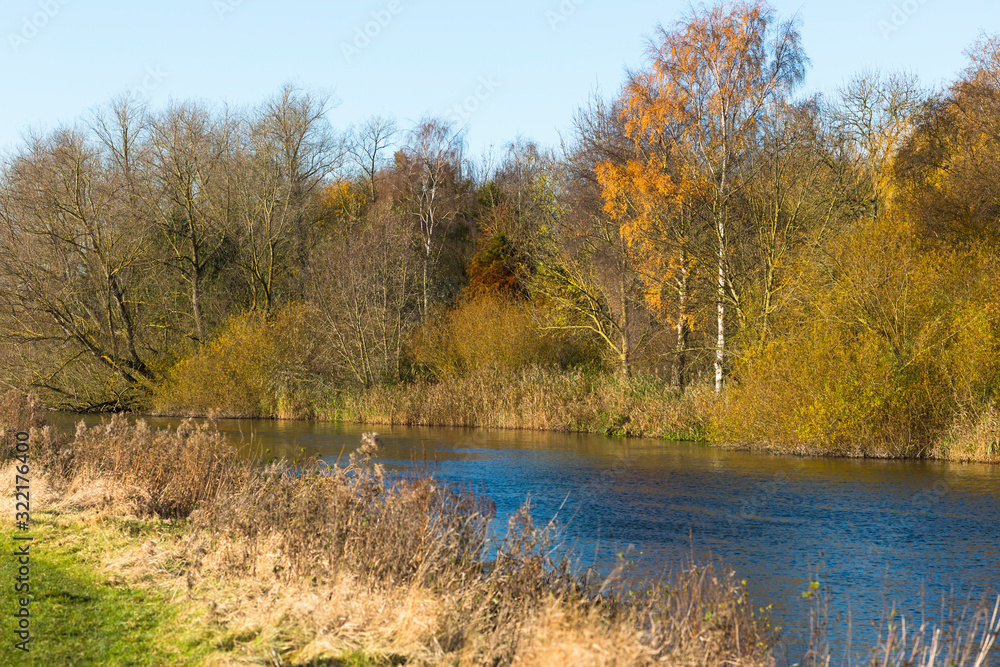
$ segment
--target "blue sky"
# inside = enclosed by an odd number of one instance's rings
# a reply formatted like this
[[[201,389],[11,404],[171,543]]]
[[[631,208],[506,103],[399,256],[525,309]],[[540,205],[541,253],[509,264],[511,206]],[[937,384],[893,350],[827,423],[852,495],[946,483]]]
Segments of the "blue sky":
[[[570,130],[574,111],[594,89],[613,94],[623,82],[625,68],[642,66],[645,41],[658,23],[671,24],[685,12],[687,1],[511,0],[501,3],[442,0],[354,0],[350,1],[184,0],[145,2],[110,0],[4,0],[0,14],[0,147],[11,148],[28,125],[45,130],[75,121],[116,94],[132,88],[147,96],[154,107],[189,98],[240,105],[257,104],[290,80],[306,88],[333,93],[340,102],[328,118],[341,129],[374,113],[392,113],[404,128],[427,113],[449,117],[467,126],[470,154],[479,155],[491,145],[499,148],[518,135],[552,146]],[[926,85],[940,85],[953,79],[966,63],[963,52],[981,32],[1000,33],[1000,8],[993,2],[946,2],[942,0],[773,0],[780,17],[799,13],[804,46],[811,63],[803,90],[831,92],[857,72],[870,67],[915,72]]]

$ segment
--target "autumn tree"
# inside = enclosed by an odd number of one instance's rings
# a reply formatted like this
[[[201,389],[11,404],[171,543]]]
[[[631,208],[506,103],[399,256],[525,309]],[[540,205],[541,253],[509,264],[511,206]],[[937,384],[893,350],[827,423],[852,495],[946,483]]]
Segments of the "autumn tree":
[[[536,183],[555,158],[542,152],[532,141],[516,140],[509,144],[503,157],[487,174],[488,180],[480,184],[476,193],[476,222],[477,250],[470,260],[467,269],[470,279],[469,290],[474,291],[497,291],[525,299],[530,291],[529,286],[536,269],[536,248],[547,220],[546,214],[538,204]]]
[[[805,60],[794,21],[776,22],[773,9],[762,0],[752,2],[722,3],[692,9],[688,15],[668,29],[661,27],[649,46],[647,68],[634,74],[626,90],[623,111],[628,120],[626,130],[632,140],[667,143],[694,181],[708,184],[704,195],[708,218],[715,236],[717,331],[714,368],[716,392],[722,391],[726,352],[726,304],[732,302],[733,285],[729,274],[733,195],[742,187],[741,174],[754,147],[758,126],[767,105],[788,95],[804,76]],[[674,184],[674,190],[686,181],[658,177],[664,168],[662,155],[655,151],[646,162],[635,165],[643,170],[641,178]]]
[[[827,239],[841,226],[855,219],[860,191],[868,192],[867,187],[858,183],[856,164],[836,125],[830,121],[822,100],[819,96],[793,103],[782,102],[770,105],[761,119],[752,170],[747,170],[747,180],[733,203],[738,212],[733,229],[742,242],[733,246],[731,260],[732,300],[739,324],[748,343],[763,344],[774,334],[772,327],[775,314],[791,300],[802,297],[797,292],[797,274],[803,262],[818,261],[812,254],[824,252]]]
[[[1000,162],[1000,37],[983,36],[968,50],[969,66],[945,94],[928,106],[894,162],[894,174],[903,193],[904,208],[919,224],[924,235],[957,244],[996,243],[1000,216]]]
[[[636,259],[635,266],[647,304],[658,316],[672,322],[676,333],[673,366],[673,384],[682,391],[688,380],[688,357],[693,283],[696,267],[693,249],[702,230],[696,211],[700,198],[696,175],[685,169],[684,161],[677,158],[677,146],[657,135],[631,136],[615,159],[603,159],[594,166],[595,175],[601,188],[605,214],[619,223],[622,239]],[[620,121],[627,125],[628,113],[623,107],[619,111]]]

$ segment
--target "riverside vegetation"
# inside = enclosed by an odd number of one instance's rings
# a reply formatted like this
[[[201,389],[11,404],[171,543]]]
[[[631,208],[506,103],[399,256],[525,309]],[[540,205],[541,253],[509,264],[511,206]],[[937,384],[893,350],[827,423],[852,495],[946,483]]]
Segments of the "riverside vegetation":
[[[511,517],[505,537],[490,545],[485,527],[494,513],[490,500],[467,489],[446,486],[425,474],[391,479],[377,463],[378,436],[365,434],[361,448],[334,467],[315,463],[253,465],[209,424],[185,421],[178,428],[158,431],[116,415],[98,427],[79,426],[72,439],[45,426],[35,400],[10,391],[0,405],[4,467],[11,473],[14,432],[30,431],[33,542],[46,548],[32,551],[32,664],[99,664],[464,665],[773,665],[778,629],[769,625],[766,609],[754,607],[737,575],[718,563],[685,562],[658,581],[640,585],[622,577],[624,561],[606,577],[576,570],[568,559],[551,559],[555,523],[536,526],[527,503]],[[1000,628],[1000,600],[938,626],[910,627],[894,617],[871,652],[873,664],[984,666]],[[824,633],[828,627],[818,583],[803,593],[817,599],[805,664],[830,664]],[[3,599],[14,605],[10,588]]]
[[[460,129],[440,118],[425,118],[405,130],[383,115],[338,130],[325,119],[335,100],[289,86],[256,107],[238,110],[185,101],[157,110],[127,95],[52,133],[30,133],[0,164],[0,380],[62,410],[333,419],[366,422],[582,430],[836,455],[1000,461],[1000,308],[997,221],[1000,166],[1000,40],[984,34],[967,52],[968,64],[945,89],[925,89],[914,75],[863,71],[830,97],[800,95],[807,65],[795,21],[783,21],[764,1],[718,1],[654,31],[643,61],[614,96],[583,102],[561,151],[515,140],[499,155],[471,161]],[[741,72],[739,78],[713,79],[712,71]]]

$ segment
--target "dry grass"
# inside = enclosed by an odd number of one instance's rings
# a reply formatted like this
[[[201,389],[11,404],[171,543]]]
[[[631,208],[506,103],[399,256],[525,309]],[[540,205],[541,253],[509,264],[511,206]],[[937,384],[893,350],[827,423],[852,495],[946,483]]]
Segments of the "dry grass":
[[[692,388],[682,396],[664,383],[652,378],[624,378],[601,372],[532,366],[512,371],[480,369],[463,376],[449,375],[433,381],[428,380],[345,393],[329,416],[336,419],[358,423],[532,429],[562,431],[576,431],[689,440],[704,439],[715,401],[709,387]]]
[[[222,488],[241,478],[243,473],[231,445],[224,436],[207,424],[197,424],[190,420],[185,421],[175,430],[154,430],[142,419],[133,426],[123,415],[116,415],[103,424],[89,428],[80,421],[73,440],[53,449],[49,446],[47,466],[68,485],[85,479],[87,487],[103,481],[111,486],[117,499],[129,503],[138,515],[154,515],[167,518],[186,517],[201,503],[214,500]]]
[[[929,626],[925,623],[908,629],[905,619],[901,618],[888,624],[873,653],[872,664],[883,667],[932,667],[936,665],[945,665],[957,667],[981,667],[990,665],[990,652],[1000,631],[1000,596],[991,612],[986,606],[975,611],[970,616],[957,618],[938,626]]]
[[[976,413],[959,415],[951,426],[939,440],[933,452],[935,457],[952,460],[1000,463],[1000,412],[995,405],[991,404]]]
[[[0,397],[0,462],[6,462],[12,460],[15,454],[15,433],[29,431],[33,429],[42,429],[45,425],[44,412],[35,395],[28,396],[11,389]]]

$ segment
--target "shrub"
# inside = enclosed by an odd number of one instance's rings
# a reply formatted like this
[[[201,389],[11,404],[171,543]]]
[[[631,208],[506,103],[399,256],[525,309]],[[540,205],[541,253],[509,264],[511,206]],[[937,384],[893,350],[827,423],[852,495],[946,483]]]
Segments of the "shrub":
[[[414,337],[414,354],[416,361],[430,368],[438,375],[457,375],[485,369],[509,371],[535,364],[561,364],[573,354],[571,347],[564,339],[539,330],[532,318],[529,304],[490,291],[481,291],[464,299],[456,308],[438,313],[419,328]]]
[[[717,436],[740,442],[864,456],[926,456],[951,423],[962,413],[977,411],[991,396],[998,377],[997,349],[1000,328],[991,259],[976,252],[933,247],[917,239],[908,225],[892,218],[877,222],[857,223],[830,244],[825,262],[810,262],[796,279],[801,289],[793,306],[776,324],[773,338],[746,351],[735,363],[735,378]]]
[[[156,412],[172,414],[205,415],[210,413],[230,417],[305,417],[311,413],[313,401],[323,383],[324,360],[321,342],[313,334],[309,324],[312,316],[310,307],[292,304],[281,309],[270,318],[259,312],[249,312],[230,319],[216,337],[172,367],[156,391],[153,406]]]

